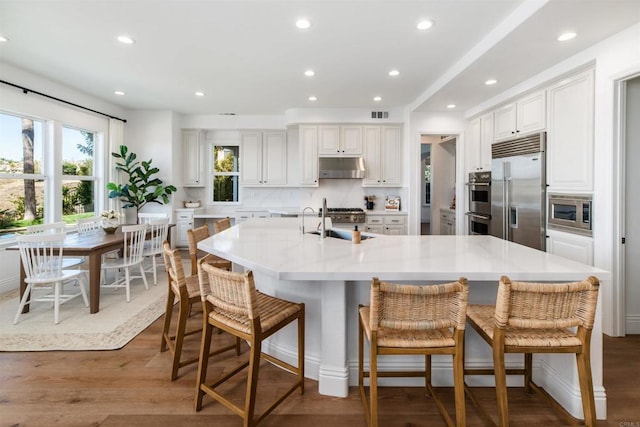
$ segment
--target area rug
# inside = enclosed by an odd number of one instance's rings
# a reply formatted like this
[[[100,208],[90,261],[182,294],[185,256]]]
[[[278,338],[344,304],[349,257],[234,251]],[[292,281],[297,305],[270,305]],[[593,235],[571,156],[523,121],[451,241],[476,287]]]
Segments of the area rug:
[[[56,325],[53,320],[53,308],[48,302],[33,302],[30,311],[21,315],[18,324],[12,325],[19,303],[17,290],[0,295],[0,351],[39,351],[62,350],[112,350],[121,348],[164,313],[167,293],[167,277],[158,270],[158,285],[153,285],[152,276],[148,273],[149,290],[145,290],[144,285],[140,279],[134,280],[131,285],[131,301],[127,304],[124,288],[116,289],[105,288],[101,290],[100,301],[100,312],[93,314],[89,314],[89,308],[84,306],[82,298],[78,297],[60,306],[60,322]]]

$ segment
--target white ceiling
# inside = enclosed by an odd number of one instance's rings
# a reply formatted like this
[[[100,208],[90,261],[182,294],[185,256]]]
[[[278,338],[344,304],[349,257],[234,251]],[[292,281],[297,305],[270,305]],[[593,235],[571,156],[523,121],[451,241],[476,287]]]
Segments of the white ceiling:
[[[388,108],[408,105],[419,111],[446,111],[446,104],[456,104],[459,111],[464,111],[606,37],[640,21],[640,0],[384,0],[318,0],[314,1],[246,0],[91,0],[0,0],[0,34],[10,40],[0,44],[0,61],[39,74],[128,109],[152,109],[171,110],[187,114],[282,114],[290,108]],[[576,31],[578,37],[564,44],[556,41],[558,34],[568,30]],[[436,24],[428,31],[416,30],[416,22],[429,17]],[[299,30],[293,25],[298,17],[307,17],[313,25],[307,30]],[[137,43],[127,46],[115,40],[121,34],[130,35]],[[499,84],[489,87],[482,83],[489,78],[497,78]],[[390,69],[399,69],[400,75],[394,78],[387,76]],[[317,74],[310,78],[303,75],[305,69],[313,69]],[[207,93],[203,98],[194,97],[195,90]],[[126,96],[114,96],[115,89],[124,91]],[[319,97],[315,103],[308,100],[310,94]],[[375,95],[383,97],[381,102],[372,101]]]

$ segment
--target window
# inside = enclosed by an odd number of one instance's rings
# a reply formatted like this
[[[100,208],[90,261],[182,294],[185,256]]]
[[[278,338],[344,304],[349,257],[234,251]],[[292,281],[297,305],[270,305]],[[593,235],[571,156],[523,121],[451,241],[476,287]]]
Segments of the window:
[[[0,113],[0,195],[0,237],[11,234],[13,230],[22,226],[34,223],[41,222],[44,216],[44,203],[47,184],[44,173],[44,123],[35,119]]]
[[[62,143],[62,211],[63,219],[67,222],[75,222],[78,217],[87,217],[94,216],[95,177],[94,172],[94,148],[95,134],[89,131],[75,129],[63,126]]]
[[[227,145],[213,145],[212,154],[212,183],[213,195],[212,200],[214,203],[227,202],[239,202],[239,146]]]

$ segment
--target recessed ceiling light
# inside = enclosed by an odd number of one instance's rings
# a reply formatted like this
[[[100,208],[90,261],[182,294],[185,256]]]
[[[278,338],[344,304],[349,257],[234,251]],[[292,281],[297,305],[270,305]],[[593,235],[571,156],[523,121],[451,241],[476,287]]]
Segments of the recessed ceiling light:
[[[125,92],[118,90],[114,91],[114,94],[120,96],[124,96],[125,94]]]
[[[136,42],[130,37],[125,35],[121,35],[117,37],[117,39],[118,41],[125,44],[133,44]]]
[[[454,104],[449,104],[448,106],[447,104],[447,109],[452,109],[456,108],[456,105]]]
[[[497,83],[497,80],[495,79],[489,79],[485,81],[485,85],[493,85]]]
[[[400,74],[399,71],[394,69],[394,70],[389,71],[389,76],[393,76],[394,77],[399,75]]]
[[[317,101],[318,98],[315,96],[311,96],[307,99],[310,101]]]
[[[576,33],[572,32],[567,32],[562,34],[556,39],[559,41],[567,41],[572,39],[576,37]]]
[[[315,75],[315,72],[314,71],[309,69],[304,72],[304,75],[308,77],[311,77]]]
[[[297,20],[295,24],[298,29],[306,29],[310,28],[311,24],[309,20],[305,18],[301,18]]]
[[[0,36],[0,42],[7,42],[9,39],[1,35]]]
[[[376,96],[372,99],[376,102],[378,102],[382,100],[383,99],[379,96]]]
[[[432,20],[423,20],[418,23],[416,27],[417,27],[418,30],[426,30],[432,27],[434,23]]]
[[[200,91],[196,91],[195,94],[195,96],[202,97],[206,96],[205,95],[205,93]]]

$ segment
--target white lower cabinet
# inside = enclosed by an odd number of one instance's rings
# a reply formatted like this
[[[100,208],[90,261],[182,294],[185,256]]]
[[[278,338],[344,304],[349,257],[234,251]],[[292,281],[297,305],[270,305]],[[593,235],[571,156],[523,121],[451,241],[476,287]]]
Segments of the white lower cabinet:
[[[365,231],[372,233],[390,235],[406,235],[406,216],[402,215],[367,215],[366,218]]]
[[[188,243],[187,230],[192,229],[194,224],[194,212],[191,210],[176,210],[176,239],[175,247],[187,247]]]
[[[455,211],[444,209],[440,209],[440,235],[456,235],[456,222]]]
[[[254,218],[268,218],[272,215],[267,211],[243,211],[241,212],[237,212],[235,216],[235,224]]]
[[[546,252],[560,256],[589,265],[593,265],[593,255],[594,249],[593,238],[588,236],[584,236],[553,230],[547,230],[547,245]]]

